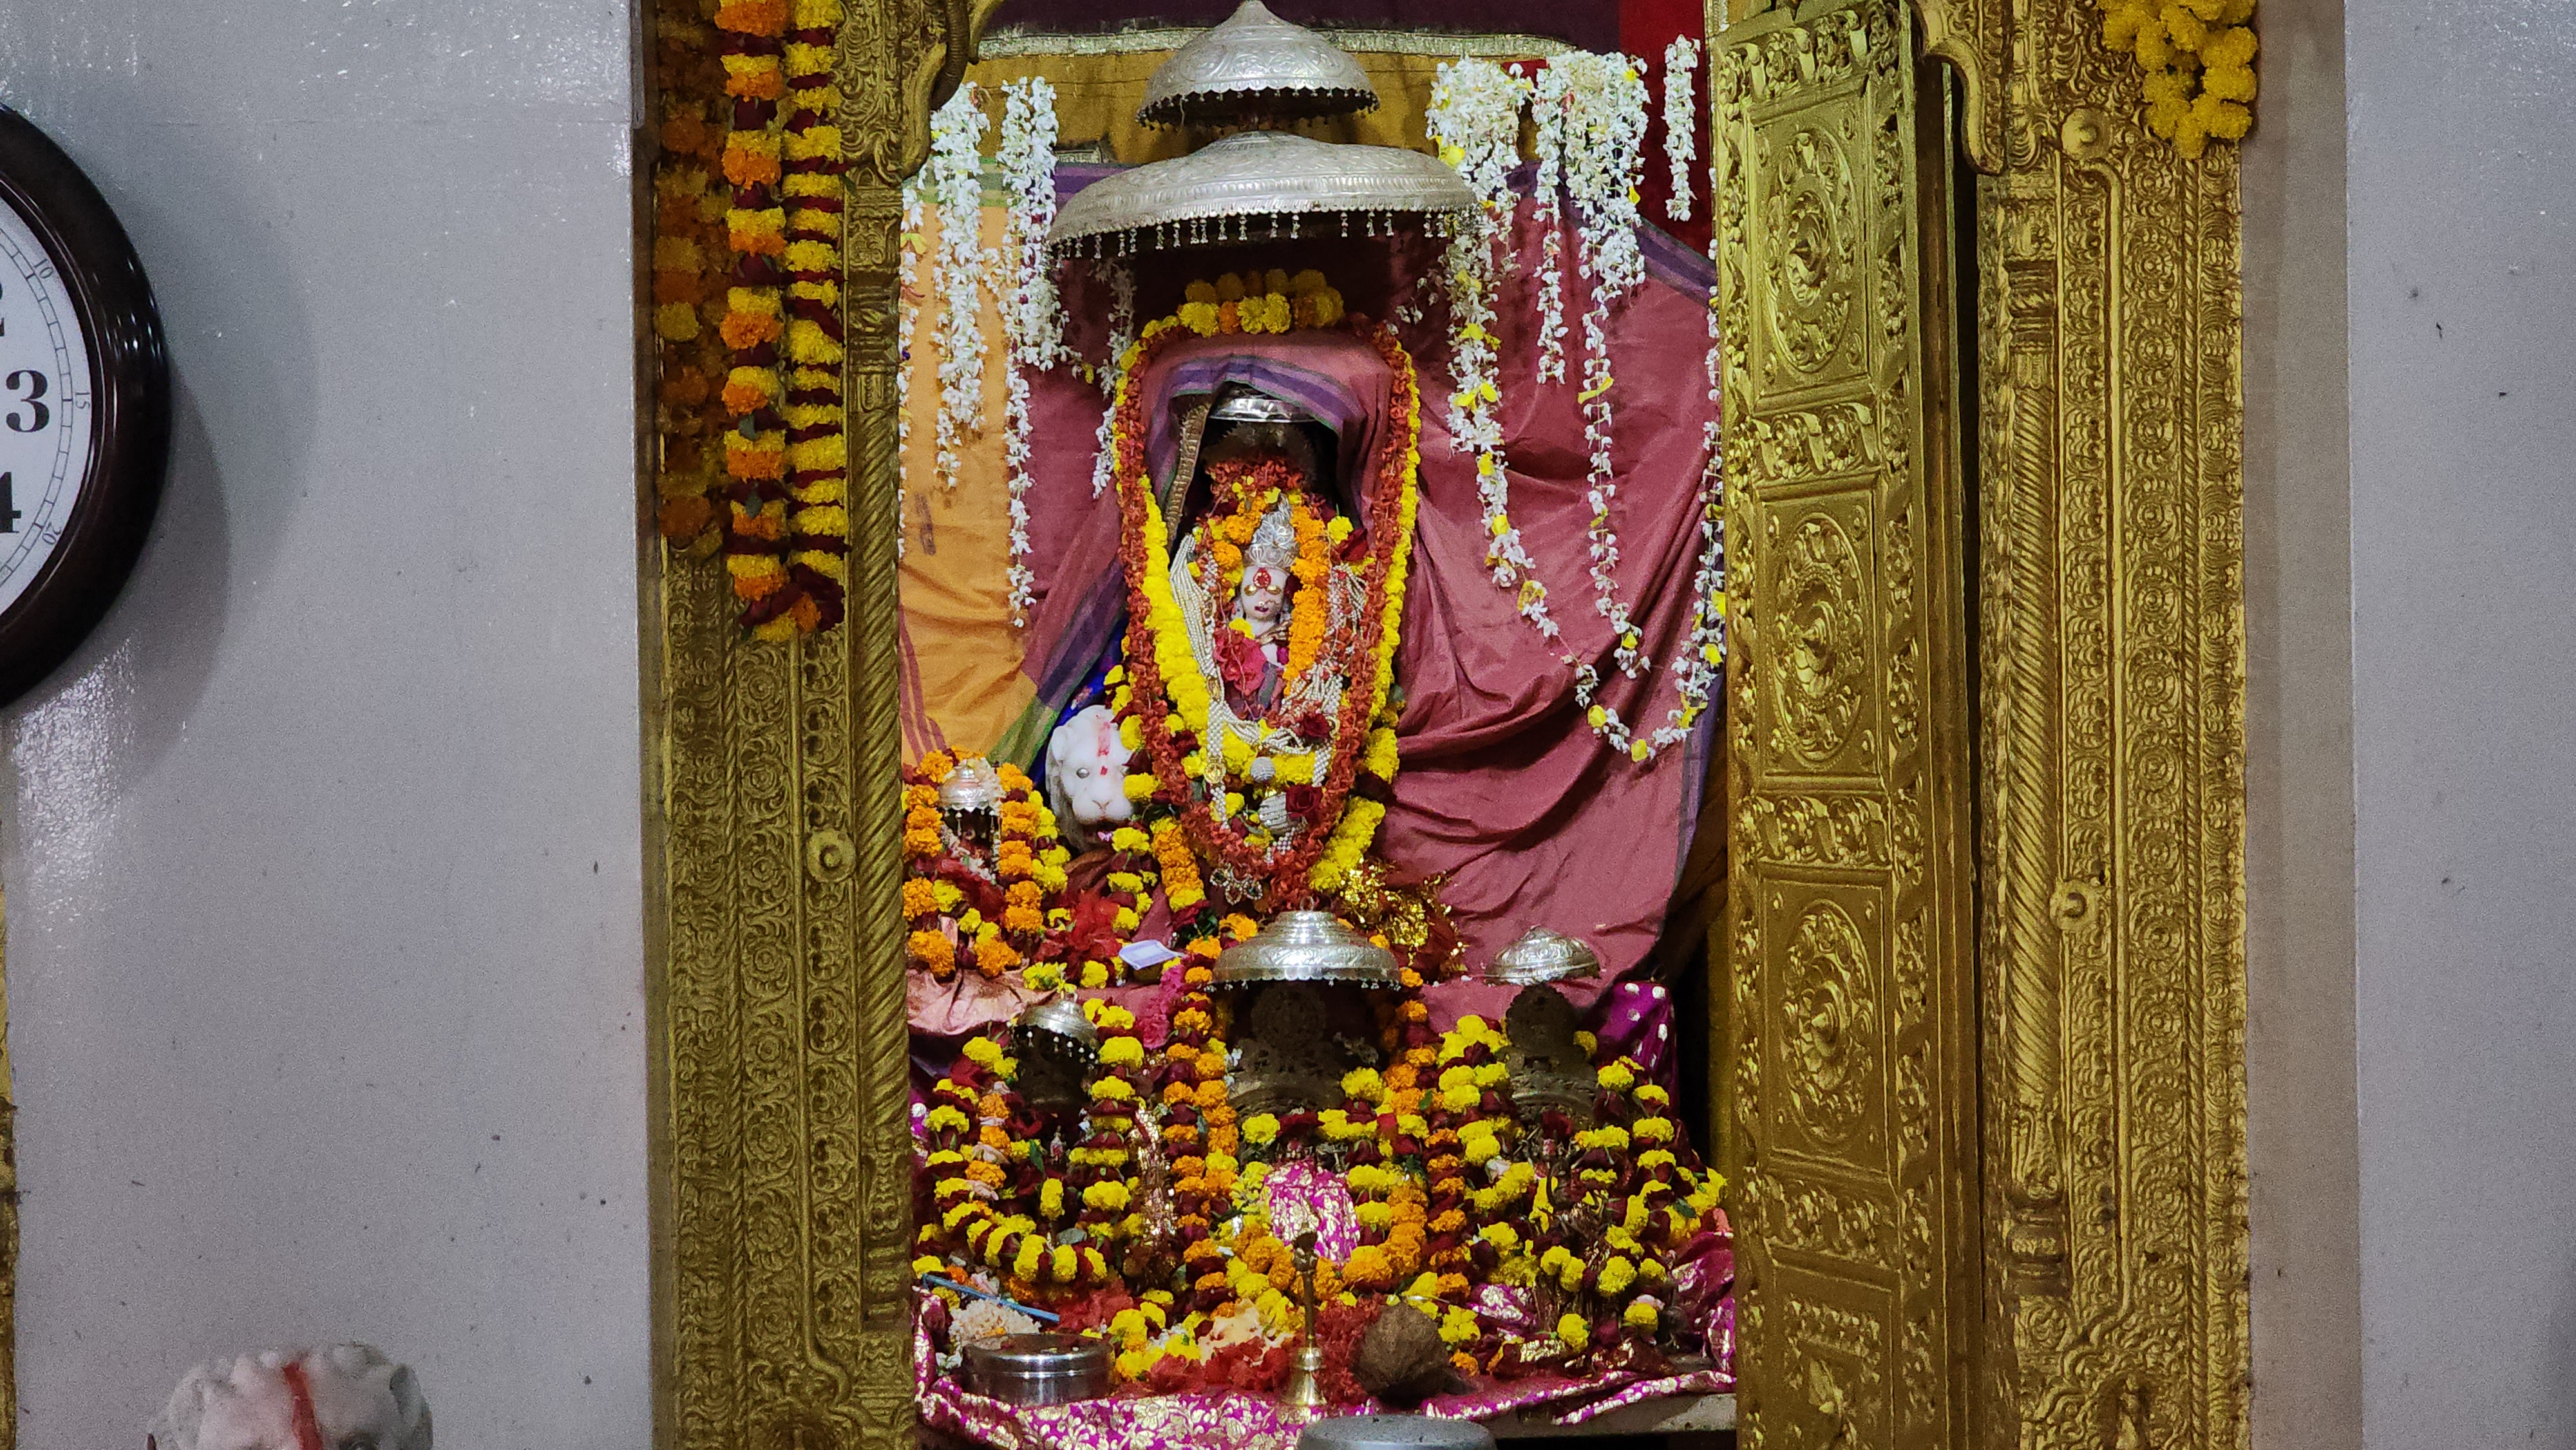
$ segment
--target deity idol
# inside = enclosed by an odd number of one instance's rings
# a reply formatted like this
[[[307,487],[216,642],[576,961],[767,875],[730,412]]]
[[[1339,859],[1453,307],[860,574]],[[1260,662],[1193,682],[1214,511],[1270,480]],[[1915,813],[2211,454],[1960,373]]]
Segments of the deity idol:
[[[1266,346],[1204,336],[1208,390],[1171,412],[1119,479],[1128,617],[1107,699],[1129,751],[1124,799],[1135,825],[1112,835],[1133,859],[1113,879],[1158,874],[1176,916],[1212,898],[1221,910],[1273,911],[1325,893],[1367,850],[1394,768],[1389,699],[1393,634],[1399,623],[1416,402],[1408,373],[1389,366],[1384,335],[1321,326]],[[1079,714],[1059,729],[1049,754],[1078,754]],[[1121,432],[1141,443],[1148,428],[1131,398]],[[1285,311],[1297,283],[1281,276],[1273,295]],[[1169,448],[1170,464],[1148,469],[1141,454]],[[1319,402],[1321,413],[1281,396],[1302,391]],[[1338,297],[1309,307],[1338,316]]]

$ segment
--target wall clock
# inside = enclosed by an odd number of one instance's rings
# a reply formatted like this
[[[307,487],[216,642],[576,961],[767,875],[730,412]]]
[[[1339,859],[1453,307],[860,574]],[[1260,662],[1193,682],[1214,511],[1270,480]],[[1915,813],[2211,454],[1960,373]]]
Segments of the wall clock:
[[[149,531],[166,472],[171,422],[170,378],[162,331],[149,283],[124,230],[96,188],[65,153],[18,113],[0,106],[0,705],[14,699],[49,674],[98,623],[126,579]]]

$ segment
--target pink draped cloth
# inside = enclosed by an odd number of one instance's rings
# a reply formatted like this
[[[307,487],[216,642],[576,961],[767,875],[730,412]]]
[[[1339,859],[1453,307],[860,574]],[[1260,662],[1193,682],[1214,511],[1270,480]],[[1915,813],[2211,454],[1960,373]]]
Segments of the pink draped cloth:
[[[1664,722],[1677,697],[1675,660],[1690,636],[1709,399],[1706,262],[1650,233],[1648,280],[1610,311],[1618,594],[1634,615],[1654,670],[1640,681],[1620,676],[1587,573],[1587,449],[1580,391],[1583,310],[1590,302],[1567,231],[1565,269],[1567,381],[1536,380],[1535,275],[1509,276],[1498,301],[1501,404],[1514,517],[1564,638],[1543,640],[1489,575],[1474,458],[1456,451],[1446,425],[1449,359],[1430,243],[1305,242],[1180,258],[1139,269],[1137,317],[1168,315],[1186,281],[1248,266],[1322,269],[1356,311],[1384,317],[1397,302],[1426,308],[1425,323],[1397,327],[1417,366],[1423,403],[1419,508],[1398,673],[1407,701],[1398,729],[1403,763],[1379,847],[1401,869],[1449,874],[1446,896],[1476,965],[1533,924],[1581,935],[1602,953],[1608,980],[1638,965],[1655,942],[1699,802],[1714,712],[1702,716],[1693,739],[1641,766],[1612,751],[1587,727],[1564,654],[1592,661],[1604,680],[1600,695],[1642,738]],[[1124,621],[1115,496],[1092,494],[1094,440],[1104,401],[1099,390],[1062,369],[1033,378],[1036,449],[1030,498],[1039,602],[1026,637],[1026,671],[1037,687],[1032,739],[1097,664]],[[1157,443],[1189,396],[1173,384],[1188,369],[1201,385],[1226,356],[1248,377],[1283,369],[1362,395],[1365,428],[1384,418],[1384,369],[1363,342],[1310,333],[1192,340],[1171,350],[1144,384],[1157,402]],[[1079,355],[1102,357],[1108,289],[1076,268],[1065,293]],[[1509,994],[1466,982],[1434,989],[1435,1016],[1444,1025],[1462,1011],[1500,1012]],[[1344,434],[1344,491],[1355,492],[1375,439]],[[1510,255],[1535,259],[1541,234],[1524,206]],[[1571,983],[1580,1006],[1600,988]]]

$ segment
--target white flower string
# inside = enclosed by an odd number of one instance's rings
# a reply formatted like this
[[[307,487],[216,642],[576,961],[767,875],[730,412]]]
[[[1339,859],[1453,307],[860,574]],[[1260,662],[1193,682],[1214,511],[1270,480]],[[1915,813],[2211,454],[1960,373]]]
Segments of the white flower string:
[[[1045,252],[1046,236],[1056,214],[1054,145],[1058,127],[1052,85],[1042,77],[1033,77],[1005,86],[1005,112],[998,154],[1008,202],[1002,257],[1005,281],[999,297],[1008,352],[1006,368],[1005,459],[1009,501],[1009,601],[1013,626],[1026,626],[1036,576],[1029,566],[1028,466],[1032,455],[1029,370],[1053,367],[1063,353],[1064,318]]]
[[[1726,619],[1724,532],[1724,483],[1721,444],[1722,357],[1717,294],[1713,285],[1708,300],[1709,345],[1704,366],[1712,412],[1704,428],[1705,455],[1700,526],[1702,549],[1693,579],[1694,605],[1690,637],[1679,659],[1678,701],[1660,726],[1640,740],[1613,708],[1595,702],[1600,676],[1587,662],[1575,666],[1577,703],[1585,710],[1587,722],[1608,744],[1641,763],[1688,737],[1723,675]],[[1717,242],[1711,238],[1711,263],[1717,261]]]
[[[1055,147],[1058,131],[1054,87],[1043,77],[1031,77],[1005,86],[1005,113],[997,156],[1009,202],[1005,244],[1007,289],[1002,299],[1005,329],[1019,362],[1028,367],[1050,368],[1063,358],[1065,319],[1045,248],[1057,212]]]
[[[986,348],[979,317],[980,282],[991,259],[980,241],[981,198],[980,145],[987,126],[973,82],[965,83],[932,117],[932,148],[924,171],[925,183],[941,220],[937,265],[940,407],[937,419],[937,471],[952,490],[958,481],[961,440],[984,427],[983,390]]]
[[[1509,515],[1509,485],[1499,407],[1499,362],[1493,305],[1498,285],[1497,255],[1517,206],[1508,175],[1517,163],[1522,106],[1532,87],[1526,79],[1486,61],[1467,59],[1440,65],[1427,112],[1427,127],[1444,160],[1460,173],[1482,206],[1451,235],[1443,265],[1448,295],[1452,382],[1448,422],[1456,450],[1475,455],[1487,550],[1486,561],[1495,585],[1515,594],[1518,612],[1550,640],[1561,633],[1546,606],[1546,591]]]
[[[1565,66],[1574,56],[1554,58],[1535,79],[1534,130],[1537,169],[1533,191],[1533,216],[1541,232],[1537,336],[1539,347],[1538,380],[1564,380],[1563,278],[1560,195],[1563,184],[1563,119],[1574,71]]]
[[[1113,431],[1117,388],[1124,375],[1127,354],[1135,339],[1135,279],[1132,269],[1122,260],[1095,260],[1091,265],[1094,278],[1105,282],[1112,290],[1108,327],[1107,363],[1097,373],[1104,398],[1104,410],[1097,434],[1093,497],[1100,498],[1113,478],[1115,459]]]
[[[1621,548],[1610,518],[1616,502],[1612,385],[1607,336],[1611,308],[1644,281],[1637,185],[1642,173],[1647,95],[1636,64],[1623,54],[1573,54],[1552,60],[1550,70],[1566,75],[1559,107],[1541,120],[1560,129],[1564,174],[1578,232],[1577,265],[1589,284],[1590,300],[1584,316],[1583,406],[1589,452],[1587,550],[1596,611],[1611,625],[1620,673],[1634,679],[1652,665],[1640,651],[1641,633],[1615,584]]]
[[[917,333],[919,307],[911,298],[916,283],[924,217],[921,174],[917,172],[901,185],[901,243],[898,256],[898,365],[895,371],[895,393],[897,424],[897,559],[905,556],[908,460],[910,351]]]
[[[1694,189],[1691,168],[1697,156],[1695,81],[1701,54],[1698,40],[1684,35],[1673,40],[1664,51],[1664,82],[1663,115],[1665,127],[1664,147],[1670,170],[1670,190],[1665,206],[1667,217],[1687,222],[1693,211]]]

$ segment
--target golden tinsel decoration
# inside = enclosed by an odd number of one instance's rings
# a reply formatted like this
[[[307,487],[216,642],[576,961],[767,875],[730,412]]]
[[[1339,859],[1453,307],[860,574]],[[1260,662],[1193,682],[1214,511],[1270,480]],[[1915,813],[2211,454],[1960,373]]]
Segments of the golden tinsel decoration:
[[[1464,951],[1441,894],[1449,878],[1443,873],[1417,879],[1402,876],[1373,854],[1347,872],[1338,899],[1338,916],[1362,932],[1382,936],[1404,966],[1418,974],[1426,984],[1453,975]]]

